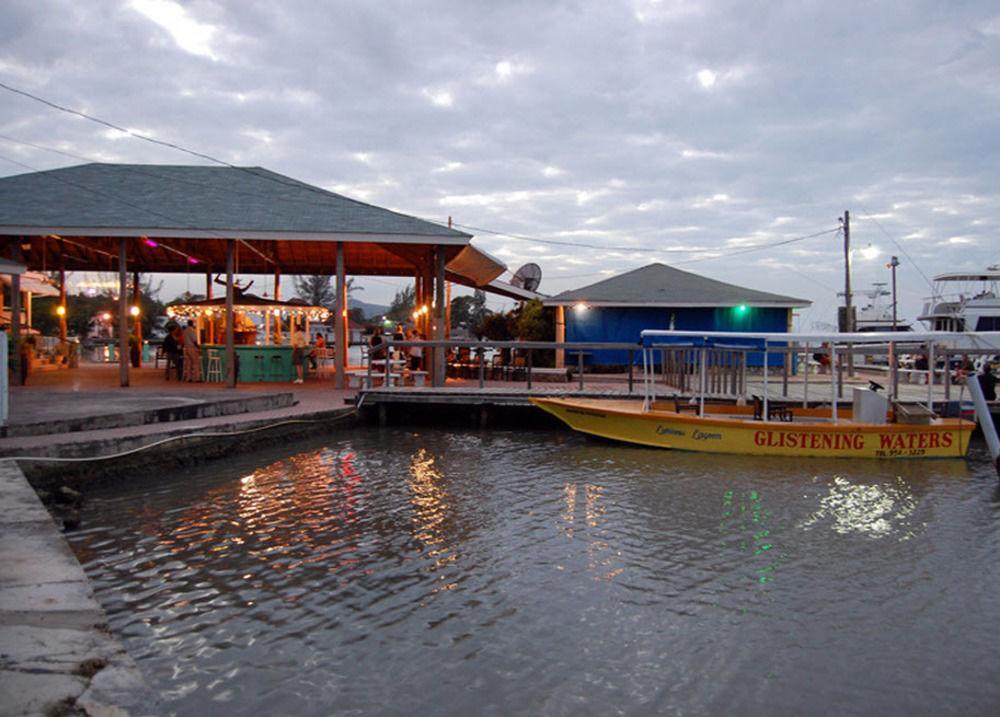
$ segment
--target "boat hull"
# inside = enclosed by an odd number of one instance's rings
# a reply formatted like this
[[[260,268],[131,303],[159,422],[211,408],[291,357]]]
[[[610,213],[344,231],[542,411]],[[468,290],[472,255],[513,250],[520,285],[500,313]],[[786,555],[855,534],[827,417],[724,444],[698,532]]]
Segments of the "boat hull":
[[[672,449],[716,453],[805,457],[890,459],[905,458],[953,458],[965,456],[975,423],[961,419],[938,419],[928,425],[835,423],[761,421],[750,418],[705,416],[664,410],[642,411],[642,403],[634,401],[587,399],[531,398],[534,404],[555,416],[575,430],[592,435],[639,445]]]

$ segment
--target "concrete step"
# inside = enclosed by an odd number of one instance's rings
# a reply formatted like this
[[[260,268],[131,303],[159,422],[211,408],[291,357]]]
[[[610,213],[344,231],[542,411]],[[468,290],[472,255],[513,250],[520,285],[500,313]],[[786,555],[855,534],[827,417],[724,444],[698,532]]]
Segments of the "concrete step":
[[[266,411],[295,405],[295,398],[293,392],[276,392],[229,398],[181,399],[160,398],[147,400],[143,409],[113,411],[113,405],[106,414],[95,408],[88,415],[68,416],[61,418],[51,417],[41,420],[12,421],[9,425],[0,428],[0,437],[18,437],[51,435],[180,421]]]

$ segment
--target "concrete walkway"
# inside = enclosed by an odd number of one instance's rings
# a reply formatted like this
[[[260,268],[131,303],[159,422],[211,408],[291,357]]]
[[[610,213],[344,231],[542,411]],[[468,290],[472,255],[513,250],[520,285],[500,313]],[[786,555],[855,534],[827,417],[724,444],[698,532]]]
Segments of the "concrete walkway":
[[[95,600],[85,574],[43,505],[17,466],[12,461],[0,460],[0,502],[4,507],[0,519],[3,538],[0,542],[0,715],[144,715],[156,713],[155,696],[145,684],[136,665],[107,630],[105,614]]]

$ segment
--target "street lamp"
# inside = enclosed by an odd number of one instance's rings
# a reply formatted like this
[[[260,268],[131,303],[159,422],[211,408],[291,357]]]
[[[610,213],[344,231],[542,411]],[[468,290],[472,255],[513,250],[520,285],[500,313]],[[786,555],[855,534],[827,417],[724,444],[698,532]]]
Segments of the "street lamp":
[[[892,328],[893,332],[897,331],[897,296],[896,273],[896,269],[900,263],[897,256],[892,256],[890,263],[886,265],[892,272]]]

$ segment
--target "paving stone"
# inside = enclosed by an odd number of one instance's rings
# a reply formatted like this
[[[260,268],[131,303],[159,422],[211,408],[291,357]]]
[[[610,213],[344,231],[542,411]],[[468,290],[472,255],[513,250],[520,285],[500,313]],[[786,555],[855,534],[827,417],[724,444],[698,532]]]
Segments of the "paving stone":
[[[0,717],[4,717],[34,713],[45,713],[48,708],[57,704],[68,698],[75,699],[85,692],[89,680],[82,677],[62,674],[31,673],[3,670],[0,673],[0,694],[3,698],[0,702]]]

